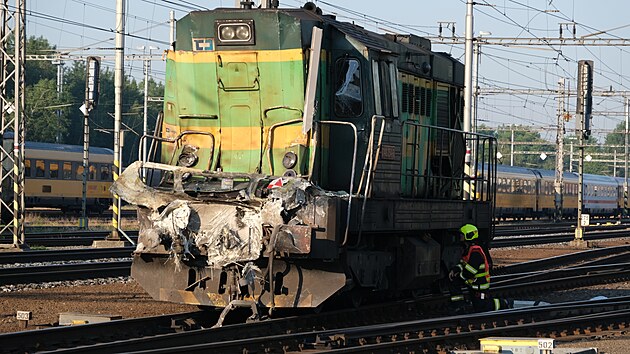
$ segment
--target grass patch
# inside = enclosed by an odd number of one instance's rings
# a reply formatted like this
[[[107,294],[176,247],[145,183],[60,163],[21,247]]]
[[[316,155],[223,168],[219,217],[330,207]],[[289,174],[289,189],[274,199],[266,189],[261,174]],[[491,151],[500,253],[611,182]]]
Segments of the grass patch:
[[[50,216],[33,213],[27,213],[25,220],[25,226],[26,230],[43,232],[50,231],[74,231],[85,230],[79,226],[79,216]],[[112,224],[111,217],[90,217],[88,220],[88,226],[87,230],[95,231],[110,230],[113,228]],[[136,217],[122,217],[119,227],[124,230],[136,231],[139,227]]]

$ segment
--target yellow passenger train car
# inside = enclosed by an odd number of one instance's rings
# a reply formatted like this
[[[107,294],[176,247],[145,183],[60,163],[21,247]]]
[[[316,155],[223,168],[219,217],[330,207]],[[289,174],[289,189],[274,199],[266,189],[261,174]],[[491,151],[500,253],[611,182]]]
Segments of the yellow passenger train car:
[[[66,213],[78,212],[82,209],[83,173],[83,146],[75,145],[58,144],[26,141],[25,146],[25,170],[24,195],[26,208],[57,208]],[[99,147],[89,147],[89,169],[87,185],[87,208],[89,213],[101,213],[111,205],[111,194],[108,190],[112,183],[113,150]],[[13,196],[8,194],[13,192],[13,188],[3,188],[3,197],[5,201],[12,200]],[[12,134],[5,134],[5,148],[12,146]],[[8,166],[8,160],[4,165],[5,173],[11,173],[12,166]],[[6,213],[2,209],[3,219]]]
[[[495,218],[499,220],[506,219],[544,218],[553,218],[557,212],[555,206],[556,195],[554,184],[556,171],[531,168],[497,165],[497,182]],[[623,198],[623,179],[614,177],[589,174],[584,174],[584,190],[583,199],[584,213],[601,218],[616,218],[621,215],[625,206]],[[577,214],[578,174],[571,172],[563,172],[562,208],[561,215],[564,218],[575,218]]]

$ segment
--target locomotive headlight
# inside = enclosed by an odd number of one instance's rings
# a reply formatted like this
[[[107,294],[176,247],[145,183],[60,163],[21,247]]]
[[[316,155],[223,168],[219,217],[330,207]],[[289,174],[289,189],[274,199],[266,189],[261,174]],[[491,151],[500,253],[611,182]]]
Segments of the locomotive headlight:
[[[224,26],[221,28],[220,37],[223,40],[233,40],[235,36],[235,30],[233,26]]]
[[[215,28],[218,38],[218,45],[252,45],[255,43],[254,30],[254,20],[218,20],[215,24]]]
[[[197,162],[198,161],[198,157],[196,155],[192,154],[180,154],[179,158],[178,159],[178,166],[186,167],[190,167],[194,166]]]
[[[191,167],[197,164],[198,160],[198,157],[196,153],[198,149],[195,147],[189,145],[185,145],[182,150],[178,158],[177,166],[187,167]]]
[[[294,152],[290,151],[286,153],[285,154],[282,161],[283,166],[287,169],[290,169],[294,167],[297,163],[298,158],[296,154]]]
[[[250,36],[251,36],[249,27],[244,25],[241,25],[236,27],[236,37],[241,40],[249,40]]]

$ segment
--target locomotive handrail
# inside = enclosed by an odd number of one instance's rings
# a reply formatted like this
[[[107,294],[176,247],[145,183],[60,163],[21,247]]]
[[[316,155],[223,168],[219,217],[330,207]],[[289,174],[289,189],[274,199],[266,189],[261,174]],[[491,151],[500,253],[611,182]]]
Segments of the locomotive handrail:
[[[362,187],[364,175],[365,175],[367,169],[367,176],[359,223],[359,227],[356,245],[360,244],[362,231],[362,226],[364,219],[367,200],[371,195],[372,180],[372,176],[377,167],[379,158],[386,120],[386,117],[381,115],[373,115],[371,119],[371,128],[363,171],[357,192],[359,194]],[[373,153],[374,135],[377,117],[382,119],[377,146],[377,150],[375,154]],[[369,159],[369,168],[368,165],[368,157]]]
[[[408,121],[403,122],[403,126],[408,125],[426,128],[430,130],[428,131],[434,130],[452,133],[461,134],[467,135],[464,137],[465,141],[474,140],[479,146],[481,140],[491,139],[495,139],[494,137],[489,135],[477,133],[469,132],[464,132],[460,130],[421,123],[418,122]],[[468,178],[471,180],[481,180],[482,182],[486,180],[490,180],[491,178],[490,174],[487,175],[489,176],[480,178],[472,177]],[[458,180],[465,181],[467,178],[461,178],[451,177],[452,180]],[[487,198],[491,198],[490,194]],[[441,177],[446,178],[445,175]]]
[[[315,123],[324,124],[334,124],[345,125],[349,126],[353,129],[354,133],[353,157],[352,162],[350,184],[349,190],[348,207],[347,214],[346,227],[344,235],[344,239],[341,245],[342,247],[346,245],[348,238],[349,228],[350,222],[352,201],[354,186],[354,179],[356,164],[357,149],[358,139],[358,131],[356,125],[350,122],[340,121],[320,121]]]
[[[259,89],[259,82],[258,78],[255,78],[253,82],[252,86],[238,86],[226,88],[226,87],[221,78],[219,78],[218,81],[218,85],[222,90],[227,92],[236,91],[254,91]]]
[[[380,151],[382,137],[384,129],[385,117],[381,115],[373,115],[371,118],[371,128],[364,164],[363,170],[357,191],[359,195],[363,185],[363,181],[365,177],[366,172],[376,168],[376,165],[372,168],[372,164],[377,164]],[[377,145],[376,161],[373,160],[373,156],[372,152],[374,140],[374,131],[377,117],[383,119],[381,130],[379,137],[379,141]],[[368,176],[366,182],[365,196],[369,193],[370,175],[369,171]],[[370,165],[368,168],[368,161]]]
[[[265,109],[263,112],[264,118],[268,118],[267,115],[267,113],[273,110],[284,109],[291,110],[299,112],[299,113],[302,118],[303,114],[303,110],[299,108],[297,108],[286,106],[273,106],[275,107],[270,107]]]
[[[214,158],[214,148],[216,140],[214,136],[211,132],[197,131],[188,130],[181,132],[174,138],[165,138],[160,136],[154,135],[150,135],[146,134],[141,136],[139,146],[139,156],[142,156],[141,151],[143,144],[143,139],[147,138],[151,138],[158,141],[170,143],[175,143],[179,141],[183,136],[196,134],[209,136],[212,140],[210,151],[210,158],[209,169],[213,168],[212,167],[212,163]],[[176,150],[174,150],[169,163],[172,163],[175,155]]]
[[[274,175],[273,166],[271,158],[271,154],[273,137],[273,131],[278,127],[291,124],[298,123],[300,123],[304,120],[301,118],[297,119],[279,122],[272,125],[269,128],[267,143],[267,156],[269,167],[269,173],[270,175]]]

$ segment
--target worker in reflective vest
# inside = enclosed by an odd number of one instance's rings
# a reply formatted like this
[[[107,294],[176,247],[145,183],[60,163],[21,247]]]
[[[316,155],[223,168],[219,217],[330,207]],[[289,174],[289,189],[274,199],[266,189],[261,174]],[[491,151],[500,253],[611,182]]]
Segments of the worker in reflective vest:
[[[470,290],[472,303],[474,310],[479,312],[484,311],[496,310],[508,307],[506,301],[495,299],[489,296],[488,291],[490,287],[490,266],[486,255],[482,247],[477,244],[479,235],[477,227],[470,224],[466,224],[459,229],[461,240],[466,247],[458,264],[449,272],[449,278],[459,289],[463,284]],[[464,300],[464,296],[460,293],[451,295],[451,301],[455,302]]]

